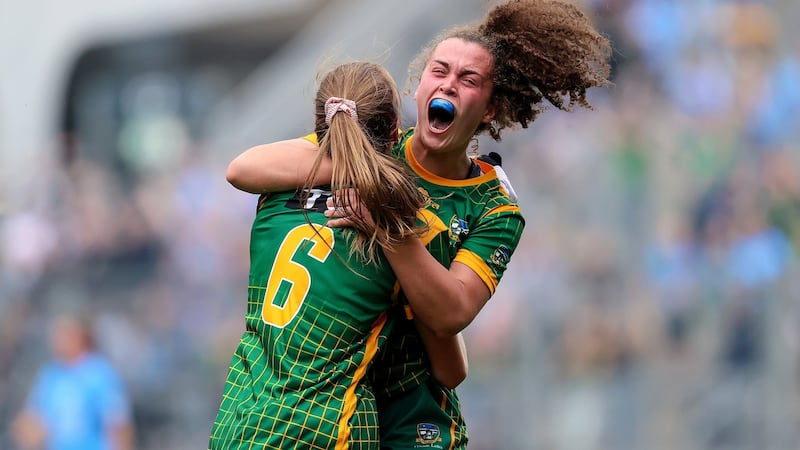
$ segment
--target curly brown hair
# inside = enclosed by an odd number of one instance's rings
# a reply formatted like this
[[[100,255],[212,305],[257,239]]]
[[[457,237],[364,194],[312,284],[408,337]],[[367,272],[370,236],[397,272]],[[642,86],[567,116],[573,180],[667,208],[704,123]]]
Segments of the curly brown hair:
[[[575,105],[592,109],[585,95],[590,88],[609,84],[611,46],[609,41],[595,30],[590,20],[578,7],[566,0],[511,0],[493,7],[482,21],[470,25],[454,27],[441,34],[414,59],[409,70],[410,80],[417,80],[437,45],[447,39],[455,38],[480,45],[493,55],[492,93],[491,102],[495,109],[493,122],[481,124],[476,131],[476,135],[487,131],[494,140],[499,141],[501,130],[518,126],[526,128],[549,104],[565,111],[571,111]]]

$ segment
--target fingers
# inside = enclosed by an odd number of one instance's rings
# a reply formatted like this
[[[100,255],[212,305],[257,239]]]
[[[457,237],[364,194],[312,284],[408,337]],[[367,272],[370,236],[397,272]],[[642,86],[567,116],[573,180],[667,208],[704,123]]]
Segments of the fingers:
[[[348,206],[336,206],[331,199],[328,199],[326,204],[327,208],[323,213],[326,217],[331,218],[342,218],[350,216],[353,214],[352,208]]]
[[[334,227],[344,227],[353,226],[353,221],[349,218],[350,214],[347,207],[335,206],[333,198],[329,198],[326,203],[327,209],[323,214],[330,219],[326,223],[327,226]]]
[[[350,211],[344,207],[329,207],[323,214],[327,217],[332,218],[336,218],[347,217],[351,215]]]
[[[337,219],[332,219],[327,221],[325,225],[334,228],[339,228],[354,227],[354,221],[348,218],[339,218]]]
[[[356,215],[357,211],[356,210],[351,203],[338,203],[334,197],[330,197],[326,202],[327,209],[324,213],[326,217],[333,218],[342,218]]]
[[[361,204],[360,200],[355,192],[351,190],[340,191],[340,195],[328,198],[326,202],[327,209],[323,214],[330,219],[327,223],[328,226],[335,227],[353,227],[363,231],[373,225],[371,216],[365,207]]]

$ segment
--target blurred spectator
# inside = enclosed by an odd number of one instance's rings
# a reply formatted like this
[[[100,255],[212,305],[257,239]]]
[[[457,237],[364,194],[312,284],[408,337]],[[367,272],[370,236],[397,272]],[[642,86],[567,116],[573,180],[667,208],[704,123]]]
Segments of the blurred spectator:
[[[52,324],[50,342],[53,360],[40,370],[35,380],[25,407],[12,424],[13,437],[22,449],[71,450],[131,450],[133,446],[133,427],[127,395],[115,370],[106,359],[95,351],[89,324],[74,316],[63,315],[56,318]]]
[[[658,223],[657,237],[646,251],[646,267],[650,282],[655,292],[656,300],[664,318],[665,337],[669,350],[679,354],[684,351],[692,318],[697,285],[697,250],[690,236],[687,224],[677,218],[666,218]]]
[[[466,333],[472,369],[460,392],[471,435],[470,449],[593,450],[688,449],[796,449],[800,438],[800,307],[796,256],[800,250],[800,82],[800,2],[787,0],[585,0],[614,44],[614,87],[590,93],[595,110],[571,115],[552,110],[524,132],[481,144],[481,152],[498,151],[519,195],[528,225],[505,282]],[[0,450],[15,449],[9,423],[24,401],[24,390],[43,357],[41,322],[55,305],[74,304],[92,308],[100,349],[111,359],[130,392],[140,450],[193,450],[205,446],[231,354],[241,335],[248,262],[249,228],[257,197],[234,190],[224,181],[225,164],[240,148],[217,148],[218,135],[238,134],[231,127],[216,132],[195,104],[226,92],[225,102],[249,115],[274,99],[260,92],[257,74],[244,91],[229,83],[237,69],[218,61],[199,68],[176,51],[173,72],[129,60],[132,68],[96,67],[96,76],[84,78],[68,159],[38,160],[37,174],[15,174],[0,166]],[[420,39],[442,27],[441,19],[431,16],[407,31]],[[401,38],[390,59],[405,62],[418,47]],[[265,59],[259,70],[272,74],[261,82],[276,83],[282,66]],[[207,73],[219,74],[221,89],[190,80]],[[349,20],[365,36],[373,36],[374,20]],[[441,4],[467,9],[484,2],[456,0]],[[286,103],[283,113],[304,118],[305,109]],[[154,49],[126,41],[140,58]],[[264,132],[275,132],[272,117],[262,117]],[[319,27],[298,27],[293,40],[304,41],[302,33]],[[319,8],[319,15],[335,14],[338,7]],[[331,40],[307,39],[327,48]]]
[[[764,180],[767,205],[767,217],[769,224],[784,233],[791,243],[795,254],[800,250],[800,176],[796,163],[788,152],[782,151],[774,151],[766,154],[760,177]]]

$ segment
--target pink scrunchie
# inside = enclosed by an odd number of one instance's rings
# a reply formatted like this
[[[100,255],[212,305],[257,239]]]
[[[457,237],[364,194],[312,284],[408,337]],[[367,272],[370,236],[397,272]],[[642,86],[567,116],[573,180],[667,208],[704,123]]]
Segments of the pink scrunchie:
[[[330,125],[332,118],[337,112],[342,111],[350,115],[354,120],[358,121],[357,111],[355,102],[351,100],[337,97],[330,97],[325,103],[325,121],[327,125]]]

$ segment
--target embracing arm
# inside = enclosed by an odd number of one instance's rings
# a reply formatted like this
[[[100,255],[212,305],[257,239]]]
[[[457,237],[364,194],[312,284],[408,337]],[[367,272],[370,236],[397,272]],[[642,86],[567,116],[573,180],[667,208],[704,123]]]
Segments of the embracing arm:
[[[417,320],[425,324],[438,337],[443,338],[456,335],[474,319],[490,297],[490,290],[478,274],[465,264],[453,262],[449,270],[433,257],[424,246],[419,238],[414,237],[407,240],[390,251],[385,249],[385,254],[407,297]]]
[[[318,150],[317,145],[305,139],[299,138],[255,146],[238,155],[229,165],[227,169],[226,178],[233,186],[240,190],[252,193],[272,192],[295,189],[304,184],[316,157]],[[331,158],[325,158],[319,168],[314,184],[324,184],[330,181],[332,171]]]
[[[473,320],[489,299],[492,293],[488,284],[472,267],[459,261],[458,254],[448,269],[432,256],[419,237],[411,236],[391,248],[384,248],[384,254],[389,262],[405,294],[417,320],[429,327],[435,336],[442,338],[455,336]],[[350,216],[357,215],[365,217],[364,208],[347,208],[332,208],[324,213],[329,217],[328,225],[334,227],[352,226]],[[504,238],[514,238],[513,234],[506,236],[495,234],[481,239],[496,245]],[[463,249],[466,261],[480,257]],[[336,206],[330,199],[327,206]],[[358,200],[352,199],[352,204],[356,204]]]
[[[431,365],[431,374],[441,383],[452,390],[466,379],[468,370],[467,353],[461,332],[455,336],[441,337],[436,337],[431,329],[420,322],[415,321],[418,330],[423,343]]]

